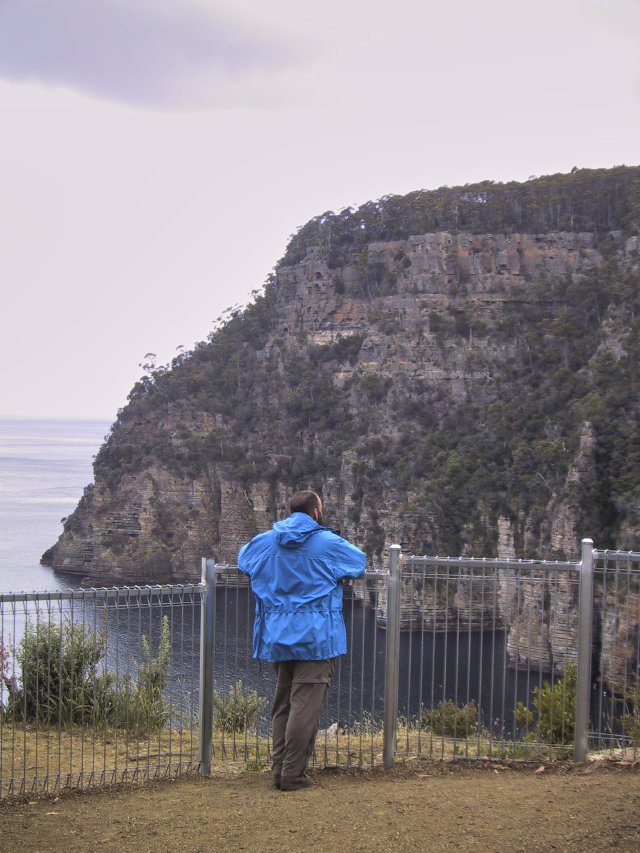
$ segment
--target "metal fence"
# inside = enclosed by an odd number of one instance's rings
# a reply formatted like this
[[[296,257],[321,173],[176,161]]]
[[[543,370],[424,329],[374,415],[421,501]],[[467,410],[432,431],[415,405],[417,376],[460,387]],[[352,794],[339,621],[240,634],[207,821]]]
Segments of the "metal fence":
[[[179,775],[197,767],[197,703],[199,628],[202,587],[194,585],[74,590],[53,593],[9,594],[0,595],[0,797],[22,794],[51,793],[64,788],[84,788]]]
[[[270,715],[275,679],[271,665],[252,660],[254,601],[246,584],[238,584],[237,568],[217,566],[210,559],[203,564],[206,604],[202,612],[202,626],[200,712],[202,736],[199,757],[202,772],[207,773],[213,764],[228,761],[240,761],[262,767],[270,761]],[[367,572],[362,579],[346,585],[343,610],[347,627],[349,653],[338,660],[321,720],[312,763],[316,766],[346,766],[371,767],[382,762],[382,737],[385,690],[386,632],[376,625],[376,615],[382,607],[380,599],[386,592],[389,574],[385,572]]]
[[[401,556],[398,545],[391,548],[388,572],[370,572],[344,588],[349,653],[339,660],[320,724],[313,761],[316,766],[390,767],[398,757],[538,759],[569,755],[583,760],[589,751],[624,750],[636,758],[640,729],[639,707],[640,637],[640,554],[598,551],[585,539],[581,563]],[[206,774],[217,765],[267,767],[270,759],[270,707],[275,679],[269,666],[251,659],[254,600],[235,569],[204,561],[201,585],[91,590],[0,596],[0,641],[2,672],[0,695],[0,797],[173,776],[197,769]]]
[[[401,721],[397,744],[398,753],[445,757],[524,759],[573,753],[576,707],[580,566],[574,563],[481,559],[410,557],[403,561],[400,593],[389,616],[388,630],[400,634],[401,652],[398,677]]]

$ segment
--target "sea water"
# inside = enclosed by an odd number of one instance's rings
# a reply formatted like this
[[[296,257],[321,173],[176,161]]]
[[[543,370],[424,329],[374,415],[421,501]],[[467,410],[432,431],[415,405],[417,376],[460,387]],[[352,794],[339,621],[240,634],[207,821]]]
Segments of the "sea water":
[[[62,530],[62,519],[72,512],[93,476],[92,462],[111,424],[105,421],[52,421],[0,420],[0,593],[62,590],[80,587],[80,577],[60,574],[40,564],[41,555],[55,543]],[[401,635],[401,713],[411,717],[423,703],[433,705],[445,698],[477,697],[484,721],[500,716],[506,722],[517,698],[526,698],[531,687],[525,674],[503,669],[498,662],[504,661],[504,638],[501,633],[483,635],[476,633],[456,651],[445,635]],[[331,720],[358,718],[360,703],[377,717],[383,710],[385,631],[377,626],[373,610],[346,605],[345,616],[352,643],[352,656],[343,660],[330,695],[328,712]],[[253,605],[248,589],[218,590],[216,684],[228,686],[241,677],[246,685],[267,696],[273,684],[269,667],[259,668],[251,659],[250,642]],[[172,625],[172,659],[170,683],[176,686],[187,671],[196,672],[199,647],[199,607],[185,607],[169,613]],[[110,613],[107,624],[109,640],[108,658],[119,656],[122,670],[122,660],[138,658],[142,633],[149,635],[156,646],[161,624],[161,612],[144,614],[143,624],[129,614]],[[197,701],[197,684],[193,683],[191,701]]]
[[[73,512],[86,486],[93,480],[92,461],[111,425],[105,421],[31,420],[1,420],[0,425],[0,593],[28,591],[54,591],[79,585],[79,578],[61,575],[39,564],[42,554],[55,543],[62,531],[62,519]]]

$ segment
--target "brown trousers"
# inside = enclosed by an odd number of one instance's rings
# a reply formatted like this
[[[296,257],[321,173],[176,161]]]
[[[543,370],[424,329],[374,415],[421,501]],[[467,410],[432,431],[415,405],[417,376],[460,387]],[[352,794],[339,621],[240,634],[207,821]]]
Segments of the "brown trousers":
[[[281,777],[290,779],[302,776],[306,770],[308,759],[313,750],[321,713],[335,665],[335,659],[318,661],[300,661],[294,660],[275,663],[274,668],[277,674],[277,681],[272,711],[272,771],[274,778]]]

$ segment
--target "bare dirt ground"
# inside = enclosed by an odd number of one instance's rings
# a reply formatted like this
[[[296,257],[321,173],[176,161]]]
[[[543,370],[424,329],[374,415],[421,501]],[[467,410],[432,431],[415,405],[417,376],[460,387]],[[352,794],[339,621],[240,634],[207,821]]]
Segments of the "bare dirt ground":
[[[7,853],[50,851],[155,851],[331,851],[571,851],[640,851],[640,773],[637,767],[563,765],[543,768],[506,768],[486,762],[479,766],[413,760],[390,771],[318,771],[313,774],[316,785],[310,789],[285,794],[272,788],[267,771],[203,778],[191,777],[144,787],[64,795],[53,799],[0,803],[0,850]]]

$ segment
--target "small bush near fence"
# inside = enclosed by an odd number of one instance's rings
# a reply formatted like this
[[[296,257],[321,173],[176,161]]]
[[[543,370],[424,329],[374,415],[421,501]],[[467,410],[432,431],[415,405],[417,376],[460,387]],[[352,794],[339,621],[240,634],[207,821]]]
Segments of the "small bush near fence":
[[[143,658],[135,680],[129,675],[125,675],[120,682],[118,689],[114,691],[115,706],[112,713],[113,720],[117,721],[128,729],[138,734],[154,729],[161,729],[169,719],[169,707],[163,696],[163,691],[167,685],[167,679],[171,656],[170,630],[168,617],[164,616],[158,650],[156,656],[152,654],[148,638],[143,635],[141,639]]]
[[[478,722],[478,711],[476,703],[472,700],[462,706],[458,706],[451,700],[440,701],[436,708],[425,708],[420,718],[420,727],[440,736],[463,738],[476,734]]]
[[[636,747],[640,745],[640,683],[637,682],[630,690],[627,686],[612,685],[612,694],[620,698],[619,706],[624,709],[621,718],[622,733],[632,747]]]
[[[213,697],[215,724],[223,733],[244,732],[255,728],[260,714],[268,702],[264,697],[260,697],[255,690],[245,690],[242,680],[238,679],[228,692],[214,692]]]
[[[7,701],[0,705],[0,713],[7,719],[54,726],[92,725],[102,727],[126,728],[136,732],[162,727],[168,718],[168,710],[162,692],[166,685],[171,652],[169,622],[164,616],[158,653],[153,656],[147,637],[142,637],[143,661],[134,680],[129,674],[119,679],[115,675],[98,669],[106,653],[105,635],[87,629],[85,625],[68,621],[60,626],[28,623],[16,656],[17,673],[10,670],[6,650],[1,650],[2,664],[2,679],[7,692]]]
[[[575,663],[568,660],[564,677],[559,679],[552,685],[545,681],[542,686],[533,689],[533,712],[520,701],[516,707],[516,722],[527,731],[526,740],[541,743],[566,747],[573,745],[575,732],[575,719],[577,672]]]

